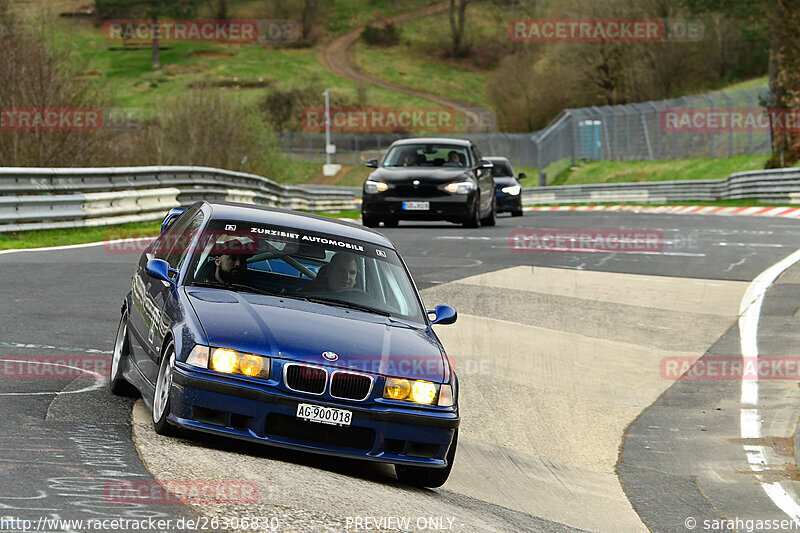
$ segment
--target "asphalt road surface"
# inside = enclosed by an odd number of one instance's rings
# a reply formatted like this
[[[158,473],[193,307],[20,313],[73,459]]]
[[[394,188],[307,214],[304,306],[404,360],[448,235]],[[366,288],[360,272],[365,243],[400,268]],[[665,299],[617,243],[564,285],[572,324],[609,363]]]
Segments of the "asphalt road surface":
[[[799,509],[793,441],[800,395],[796,379],[761,380],[753,397],[752,386],[738,379],[676,380],[664,371],[666,361],[701,365],[711,360],[741,358],[757,335],[760,358],[790,359],[797,355],[796,313],[800,300],[800,273],[790,265],[767,284],[754,321],[742,321],[740,308],[758,286],[754,278],[800,248],[800,222],[773,218],[611,213],[553,212],[499,218],[496,228],[465,229],[452,225],[402,223],[398,228],[380,229],[399,247],[429,307],[446,302],[460,310],[457,324],[436,328],[462,379],[462,432],[453,473],[446,486],[435,490],[412,489],[396,483],[390,467],[337,460],[195,435],[166,439],[153,433],[142,403],[110,396],[105,385],[121,301],[128,289],[137,255],[111,252],[102,246],[0,254],[2,302],[0,309],[0,414],[5,422],[0,438],[0,530],[77,531],[113,529],[85,521],[111,519],[152,520],[137,530],[172,531],[191,529],[177,519],[216,519],[257,518],[281,531],[447,530],[452,531],[630,531],[747,530],[744,520],[787,520]],[[179,503],[142,504],[108,497],[117,482],[155,480],[242,480],[258,488],[256,501],[189,506]],[[635,253],[540,250],[518,230],[609,230],[662,235],[657,247]],[[71,526],[44,519],[85,520]]]

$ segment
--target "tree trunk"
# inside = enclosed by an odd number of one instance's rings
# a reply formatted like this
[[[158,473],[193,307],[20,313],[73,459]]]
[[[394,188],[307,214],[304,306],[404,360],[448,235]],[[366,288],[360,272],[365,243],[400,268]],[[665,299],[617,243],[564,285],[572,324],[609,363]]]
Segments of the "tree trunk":
[[[449,19],[451,31],[452,45],[451,52],[454,57],[461,57],[465,52],[464,36],[465,26],[465,12],[469,0],[450,0]]]
[[[307,41],[310,37],[313,26],[314,17],[318,4],[318,0],[304,0],[303,9],[301,15],[301,19],[302,33],[301,37],[303,41]]]
[[[227,0],[218,0],[217,5],[217,11],[216,16],[217,20],[227,20],[228,17]]]
[[[786,124],[789,113],[800,113],[800,36],[796,30],[800,21],[800,4],[795,0],[776,0],[773,11],[769,66],[770,110],[770,124],[772,143],[772,156],[767,164],[767,168],[779,168],[792,165],[800,159],[800,133],[795,126]]]

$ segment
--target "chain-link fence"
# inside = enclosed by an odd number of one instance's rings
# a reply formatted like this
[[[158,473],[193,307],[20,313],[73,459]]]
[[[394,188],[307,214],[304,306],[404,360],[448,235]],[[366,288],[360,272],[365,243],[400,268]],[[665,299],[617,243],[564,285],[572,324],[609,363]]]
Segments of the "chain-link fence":
[[[464,137],[473,140],[485,155],[508,157],[514,165],[543,169],[559,160],[647,160],[682,159],[701,156],[721,158],[770,152],[769,124],[764,122],[768,92],[766,87],[729,92],[718,92],[674,99],[615,106],[599,106],[565,110],[545,128],[537,132],[520,134],[500,133],[472,133],[457,135],[436,134],[437,137]],[[332,161],[342,164],[362,164],[369,158],[378,157],[394,141],[409,135],[403,134],[336,133],[331,135],[331,142],[337,147]],[[291,159],[320,162],[325,161],[325,135],[317,132],[286,132],[279,135],[284,149]]]
[[[540,134],[533,139],[542,168],[563,158],[597,160],[630,160],[681,159],[700,156],[721,158],[742,155],[769,153],[770,146],[769,120],[764,107],[769,95],[766,87],[732,92],[718,92],[689,97],[624,105],[567,109]]]
[[[531,133],[488,133],[442,134],[438,133],[430,136],[466,138],[472,139],[478,146],[484,156],[506,156],[517,166],[535,166],[536,156],[532,149]],[[332,157],[333,163],[346,164],[362,164],[371,158],[377,158],[396,140],[409,137],[409,134],[397,134],[331,133],[331,142],[336,148],[336,152]],[[313,132],[284,132],[279,135],[279,142],[291,160],[298,160],[325,163],[325,134]]]

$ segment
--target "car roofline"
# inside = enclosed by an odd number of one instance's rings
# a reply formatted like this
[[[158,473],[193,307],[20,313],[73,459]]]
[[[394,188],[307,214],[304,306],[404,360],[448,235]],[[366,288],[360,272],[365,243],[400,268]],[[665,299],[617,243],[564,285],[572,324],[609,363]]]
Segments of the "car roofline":
[[[450,144],[460,146],[468,146],[473,144],[470,140],[453,138],[426,138],[412,138],[400,139],[393,142],[391,146],[410,144]]]

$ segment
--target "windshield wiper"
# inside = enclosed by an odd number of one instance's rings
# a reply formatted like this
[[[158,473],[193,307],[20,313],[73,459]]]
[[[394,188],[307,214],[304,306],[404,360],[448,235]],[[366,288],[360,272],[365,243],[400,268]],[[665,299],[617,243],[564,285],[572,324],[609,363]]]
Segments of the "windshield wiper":
[[[232,283],[228,284],[217,282],[206,282],[196,281],[191,284],[194,286],[214,288],[231,289],[237,289],[240,291],[273,296],[277,296],[277,293],[243,284]]]
[[[311,302],[327,304],[333,304],[338,306],[363,311],[389,317],[390,313],[382,310],[376,309],[372,307],[351,302],[344,300],[311,296],[304,296],[303,299]]]

